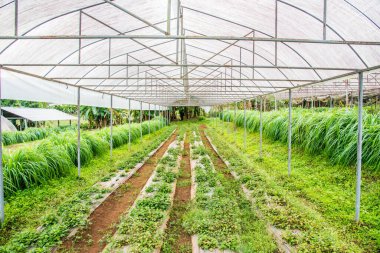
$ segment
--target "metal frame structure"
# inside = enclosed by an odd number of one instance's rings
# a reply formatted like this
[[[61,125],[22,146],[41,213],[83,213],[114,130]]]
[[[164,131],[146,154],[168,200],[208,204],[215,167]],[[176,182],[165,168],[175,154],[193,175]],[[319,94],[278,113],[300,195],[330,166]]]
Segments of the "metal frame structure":
[[[321,1],[320,6],[322,11],[319,15],[303,6],[298,6],[285,0],[275,0],[266,4],[271,13],[263,13],[273,24],[273,31],[248,15],[241,21],[232,12],[230,17],[225,15],[234,4],[233,0],[223,1],[226,12],[221,12],[201,0],[165,0],[162,9],[147,0],[145,4],[132,4],[117,0],[103,0],[88,4],[77,3],[69,6],[62,6],[59,10],[38,20],[32,20],[28,23],[20,25],[20,15],[31,15],[21,11],[24,5],[34,5],[33,1],[14,0],[0,6],[0,12],[6,12],[5,19],[13,20],[0,35],[0,70],[33,76],[49,82],[77,87],[78,125],[80,121],[81,90],[94,91],[111,96],[110,109],[112,115],[114,98],[124,98],[131,110],[131,99],[140,102],[140,121],[142,121],[142,103],[148,103],[150,116],[150,105],[159,106],[159,113],[168,125],[170,121],[169,106],[209,106],[235,103],[243,101],[254,99],[260,99],[260,121],[262,121],[263,101],[265,111],[265,96],[274,95],[276,110],[278,99],[289,100],[289,156],[288,171],[290,176],[291,166],[291,119],[292,99],[301,98],[329,97],[345,95],[348,102],[348,94],[359,96],[359,110],[362,110],[363,94],[379,92],[380,84],[376,70],[380,69],[380,62],[376,56],[380,54],[380,19],[367,13],[368,5],[380,11],[379,5],[372,1],[363,9],[346,0],[341,3]],[[328,10],[334,7],[344,8],[356,15],[358,23],[366,25],[375,32],[368,34],[368,38],[349,36],[336,25],[336,19],[330,17]],[[343,56],[335,53],[329,60],[336,63],[341,61],[345,63],[340,65],[314,60],[311,46],[321,47],[330,52],[341,51]],[[288,12],[299,15],[312,22],[291,30],[284,29],[281,22],[290,22],[290,26],[295,26],[293,18],[287,18]],[[308,25],[320,26],[322,33],[312,36],[305,31],[301,36],[287,36],[290,31],[307,30]],[[360,181],[361,158],[361,130],[359,126],[358,162],[358,180]],[[47,56],[37,60],[23,57],[29,50],[36,55],[42,53]],[[239,9],[248,12],[261,9],[252,7],[256,4],[249,1]],[[59,26],[60,20],[64,20],[71,27],[68,32]],[[116,16],[116,22],[104,18],[110,11]],[[262,122],[260,128],[260,157],[262,154]],[[53,49],[57,45],[69,45],[59,52]],[[80,157],[80,131],[78,127],[78,157]],[[78,159],[78,176],[80,176],[80,159]],[[198,25],[204,19],[210,23]],[[113,144],[111,137],[110,146],[111,157]],[[147,17],[141,9],[152,14]],[[129,112],[128,119],[130,129],[131,117]],[[132,23],[129,27],[119,24]],[[357,193],[360,197],[360,182]],[[286,8],[287,12],[281,12],[282,8]],[[37,46],[28,48],[28,44]],[[367,78],[362,77],[368,71]],[[294,59],[290,64],[288,58]],[[110,132],[112,138],[112,121]],[[60,28],[56,33],[55,26]],[[359,125],[362,119],[360,113]],[[51,10],[41,8],[47,12]],[[129,147],[131,137],[129,133]]]

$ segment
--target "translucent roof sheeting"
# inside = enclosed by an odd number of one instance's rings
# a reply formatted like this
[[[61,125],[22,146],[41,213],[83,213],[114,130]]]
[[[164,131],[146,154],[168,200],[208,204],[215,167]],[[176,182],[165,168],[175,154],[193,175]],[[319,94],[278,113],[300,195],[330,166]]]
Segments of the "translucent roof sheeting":
[[[12,132],[17,131],[16,127],[13,125],[11,121],[4,117],[5,116],[0,115],[1,119],[1,125],[2,131],[7,131]]]
[[[25,119],[27,119],[31,121],[39,121],[72,120],[76,120],[77,118],[71,115],[55,109],[35,108],[29,108],[7,107],[1,107],[2,110]]]
[[[112,94],[115,98],[126,99],[165,106],[178,105],[210,105],[221,104],[283,91],[316,83],[320,86],[318,94],[327,95],[339,93],[340,89],[334,88],[333,77],[348,78],[357,72],[378,69],[380,64],[380,6],[378,0],[339,0],[335,1],[273,0],[252,1],[238,0],[181,0],[148,0],[144,1],[122,0],[84,0],[80,1],[46,0],[0,0],[0,63],[7,72],[13,70],[45,78],[44,82],[61,87],[65,84],[73,85],[61,99],[75,104],[75,86],[81,86],[88,94],[88,103],[105,105],[91,90],[104,97]],[[20,74],[19,92],[31,83]],[[308,96],[303,90],[298,96]],[[39,99],[46,99],[45,95],[41,95]]]

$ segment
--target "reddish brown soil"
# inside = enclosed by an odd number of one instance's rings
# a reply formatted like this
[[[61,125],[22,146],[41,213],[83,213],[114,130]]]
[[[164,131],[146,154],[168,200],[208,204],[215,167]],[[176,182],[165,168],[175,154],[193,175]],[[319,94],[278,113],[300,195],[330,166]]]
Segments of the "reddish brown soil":
[[[168,147],[175,139],[177,134],[175,132],[156,152],[152,157],[148,159],[142,167],[137,171],[138,173],[134,175],[112,193],[90,216],[90,225],[85,229],[79,232],[79,239],[72,238],[65,241],[58,251],[61,252],[66,252],[67,250],[75,252],[94,253],[101,252],[107,244],[101,240],[105,237],[112,235],[116,232],[116,228],[115,224],[117,224],[121,215],[129,210],[138,196],[142,189],[153,172],[159,160],[164,154]]]
[[[211,158],[214,165],[216,169],[222,172],[224,176],[230,179],[233,179],[233,177],[228,169],[228,168],[222,159],[219,155],[214,149],[206,136],[204,130],[205,129],[208,127],[202,124],[199,129],[201,138],[204,145],[212,154]]]
[[[185,138],[184,147],[184,151],[182,155],[181,161],[180,172],[179,177],[177,181],[176,188],[172,210],[170,214],[170,217],[167,230],[166,231],[166,236],[165,241],[170,243],[171,252],[182,253],[187,252],[191,252],[191,235],[184,230],[182,226],[182,220],[183,214],[187,211],[191,197],[191,176],[190,153],[190,146],[187,138]],[[170,239],[174,239],[173,241]]]

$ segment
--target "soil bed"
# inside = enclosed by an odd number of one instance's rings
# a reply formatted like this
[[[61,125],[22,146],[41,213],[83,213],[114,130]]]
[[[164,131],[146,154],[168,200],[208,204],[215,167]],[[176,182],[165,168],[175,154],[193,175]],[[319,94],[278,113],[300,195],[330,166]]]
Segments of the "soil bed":
[[[162,252],[179,252],[183,253],[187,252],[191,252],[191,235],[186,232],[183,228],[181,224],[183,215],[188,209],[191,196],[191,177],[190,154],[190,146],[187,132],[184,142],[184,148],[180,164],[179,176],[177,180],[177,185],[175,193],[173,205],[169,220],[168,227],[165,234],[165,238],[163,247]]]
[[[119,221],[119,217],[130,208],[148,180],[153,172],[159,160],[164,154],[168,147],[175,139],[177,134],[175,132],[144,164],[134,175],[112,193],[90,216],[90,225],[84,230],[79,232],[75,237],[65,241],[58,251],[63,252],[67,251],[69,249],[72,251],[77,252],[96,253],[101,251],[106,246],[105,237],[110,236],[116,232],[116,228],[114,225]]]

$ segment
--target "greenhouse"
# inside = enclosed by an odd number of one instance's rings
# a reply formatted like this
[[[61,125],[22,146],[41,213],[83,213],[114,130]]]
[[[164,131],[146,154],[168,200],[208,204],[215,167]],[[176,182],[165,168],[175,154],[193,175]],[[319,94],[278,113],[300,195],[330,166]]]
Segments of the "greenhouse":
[[[380,80],[380,3],[376,0],[338,0],[334,1],[268,0],[257,1],[229,0],[149,0],[143,1],[109,0],[54,1],[0,0],[0,141],[0,252],[216,252],[380,252]],[[17,130],[6,117],[25,121]],[[41,125],[36,121],[50,121]]]

